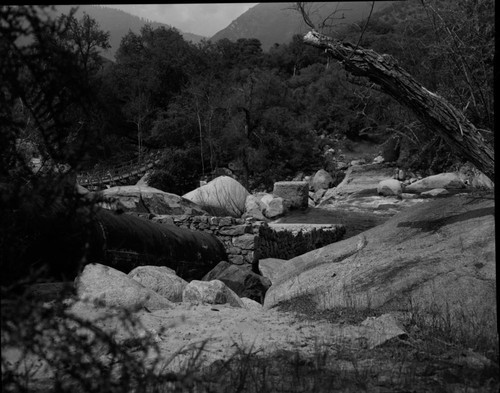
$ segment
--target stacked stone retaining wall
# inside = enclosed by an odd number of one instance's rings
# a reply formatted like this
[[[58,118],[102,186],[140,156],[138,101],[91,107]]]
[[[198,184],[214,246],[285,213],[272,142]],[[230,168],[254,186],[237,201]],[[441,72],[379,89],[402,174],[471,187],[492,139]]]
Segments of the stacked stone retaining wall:
[[[277,258],[287,260],[310,251],[341,240],[346,231],[344,226],[339,224],[271,224],[260,227],[260,238],[259,251],[263,253],[260,259],[267,258]]]
[[[180,215],[182,216],[156,216],[151,219],[156,222],[206,232],[214,235],[219,238],[226,248],[229,260],[232,264],[250,266],[255,268],[259,259],[272,258],[289,259],[315,249],[340,240],[345,233],[345,227],[340,224],[271,224],[261,221],[254,221],[230,217],[217,217]]]

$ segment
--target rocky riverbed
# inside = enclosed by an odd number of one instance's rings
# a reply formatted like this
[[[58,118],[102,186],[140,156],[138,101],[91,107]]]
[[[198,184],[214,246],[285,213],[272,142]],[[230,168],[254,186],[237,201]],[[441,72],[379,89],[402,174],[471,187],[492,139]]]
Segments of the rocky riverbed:
[[[496,298],[494,230],[494,202],[491,195],[474,195],[470,194],[430,200],[416,204],[389,218],[379,215],[386,222],[367,231],[285,262],[285,267],[266,295],[264,306],[250,300],[229,306],[227,298],[211,295],[207,298],[182,296],[182,302],[156,302],[154,309],[136,299],[140,310],[134,314],[142,326],[140,331],[127,329],[119,318],[104,318],[105,314],[82,301],[96,296],[102,300],[112,299],[115,304],[134,296],[125,280],[117,289],[105,284],[95,293],[81,292],[81,286],[77,286],[77,297],[69,301],[69,311],[82,320],[90,320],[113,336],[117,343],[128,343],[149,334],[160,352],[144,357],[144,364],[152,364],[160,358],[163,372],[184,373],[188,367],[195,368],[206,384],[224,385],[231,376],[223,364],[234,366],[238,355],[247,354],[247,367],[252,357],[261,359],[257,368],[266,363],[276,379],[280,368],[275,362],[277,354],[287,353],[290,362],[295,355],[305,363],[322,356],[326,361],[320,366],[323,372],[342,373],[346,388],[354,386],[357,373],[361,372],[368,391],[385,391],[384,387],[401,389],[410,385],[419,387],[415,391],[440,391],[452,381],[453,389],[462,389],[469,384],[486,391],[499,385],[493,373],[498,370],[498,336],[496,330]],[[54,370],[38,355],[24,354],[14,346],[8,349],[7,364],[25,369],[30,365],[39,365],[32,381],[47,384],[54,376]],[[93,276],[93,286],[100,279],[101,275]],[[41,335],[55,333],[48,330]]]
[[[381,196],[370,179],[346,181],[334,189],[316,206],[290,212],[273,223],[344,224],[347,230],[344,239],[288,260],[268,260],[263,271],[273,282],[261,303],[245,298],[241,298],[219,280],[186,282],[165,269],[165,284],[175,282],[170,291],[160,290],[158,280],[138,279],[132,272],[128,275],[110,267],[97,264],[88,265],[75,282],[74,294],[67,294],[65,300],[43,301],[40,291],[35,297],[45,318],[33,320],[19,312],[19,324],[27,328],[2,331],[3,365],[15,375],[29,375],[29,387],[44,389],[60,382],[62,362],[78,361],[78,337],[93,325],[138,360],[132,372],[148,369],[158,381],[164,376],[180,391],[237,391],[311,391],[313,385],[318,392],[337,391],[497,391],[499,386],[496,289],[494,198],[492,192],[481,192],[460,187],[425,195],[425,191]],[[115,370],[116,349],[98,340],[88,349],[97,353],[89,372],[102,375],[103,369]],[[94,305],[94,301],[128,309],[128,314]],[[74,344],[58,346],[71,336]],[[61,349],[66,355],[56,360]],[[188,374],[191,388],[185,385]],[[58,323],[70,319],[72,324]]]

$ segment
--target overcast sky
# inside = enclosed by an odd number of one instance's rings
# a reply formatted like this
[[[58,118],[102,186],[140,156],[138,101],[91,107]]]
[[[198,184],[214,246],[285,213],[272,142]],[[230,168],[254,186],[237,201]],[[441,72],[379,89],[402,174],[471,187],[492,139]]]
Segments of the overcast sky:
[[[219,4],[215,3],[211,4],[203,3],[205,4],[147,4],[105,5],[106,7],[117,8],[134,15],[170,25],[182,31],[201,35],[206,37],[210,37],[227,26],[240,15],[258,3],[223,3]]]

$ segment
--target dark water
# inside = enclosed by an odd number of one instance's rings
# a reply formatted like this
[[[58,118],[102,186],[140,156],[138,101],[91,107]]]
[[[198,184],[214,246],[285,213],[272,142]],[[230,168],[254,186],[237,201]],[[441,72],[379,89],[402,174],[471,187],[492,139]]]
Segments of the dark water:
[[[276,221],[280,223],[300,223],[323,224],[343,224],[346,228],[346,233],[343,238],[344,239],[351,237],[383,223],[389,218],[389,216],[366,212],[355,212],[341,209],[335,210],[329,210],[317,208],[309,208],[303,211],[299,210],[291,211],[285,216]]]

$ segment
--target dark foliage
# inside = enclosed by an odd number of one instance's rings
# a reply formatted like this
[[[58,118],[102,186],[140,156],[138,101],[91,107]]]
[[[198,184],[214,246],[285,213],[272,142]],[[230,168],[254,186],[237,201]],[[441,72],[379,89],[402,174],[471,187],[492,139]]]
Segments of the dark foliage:
[[[47,17],[46,7],[24,6],[2,6],[0,10],[2,58],[1,76],[2,84],[1,142],[0,196],[2,201],[0,208],[2,219],[0,227],[0,246],[2,270],[2,285],[12,284],[20,279],[39,279],[64,275],[68,266],[82,260],[85,246],[84,237],[91,204],[77,196],[75,189],[74,178],[80,164],[80,158],[88,147],[88,128],[93,121],[91,73],[97,59],[94,52],[89,53],[84,67],[71,29],[79,23],[71,16],[54,20]],[[34,166],[32,159],[37,157],[40,164]]]

